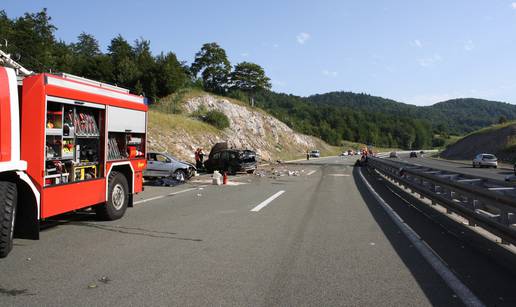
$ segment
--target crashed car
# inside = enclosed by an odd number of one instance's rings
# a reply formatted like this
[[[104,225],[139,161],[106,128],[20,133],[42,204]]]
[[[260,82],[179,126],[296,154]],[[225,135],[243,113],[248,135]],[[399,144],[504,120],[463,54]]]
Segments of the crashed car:
[[[192,164],[178,159],[166,153],[152,152],[147,152],[147,167],[143,173],[144,178],[148,180],[162,178],[166,178],[170,177],[179,181],[184,181],[189,179],[196,174],[196,167]]]
[[[238,172],[254,173],[257,167],[257,157],[255,152],[251,150],[233,149],[228,149],[227,146],[217,144],[210,153],[208,160],[204,163],[206,170],[210,173],[215,171],[226,172],[230,174],[235,174]]]

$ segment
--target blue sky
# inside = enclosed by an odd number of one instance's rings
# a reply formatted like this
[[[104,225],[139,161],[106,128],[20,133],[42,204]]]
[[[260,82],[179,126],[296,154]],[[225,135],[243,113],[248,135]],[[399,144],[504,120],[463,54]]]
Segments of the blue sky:
[[[436,0],[298,1],[263,0],[259,1],[155,1],[151,0],[143,1],[38,1],[2,0],[2,7],[11,18],[46,7],[57,28],[56,37],[72,43],[82,31],[95,35],[104,51],[114,36],[120,34],[130,41],[141,37],[150,40],[153,53],[172,51],[181,59],[190,63],[203,43],[216,41],[224,48],[233,64],[243,61],[251,61],[262,65],[271,79],[274,90],[304,96],[338,90],[368,93],[418,105],[426,105],[455,97],[475,97],[516,103],[516,2],[501,0]]]

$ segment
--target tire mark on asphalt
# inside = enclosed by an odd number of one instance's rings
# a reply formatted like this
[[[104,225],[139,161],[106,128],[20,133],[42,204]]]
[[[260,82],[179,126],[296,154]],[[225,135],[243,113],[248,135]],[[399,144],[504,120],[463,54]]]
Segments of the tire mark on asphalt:
[[[84,227],[96,228],[96,229],[118,233],[132,235],[149,237],[154,238],[158,238],[187,241],[202,242],[202,239],[181,237],[175,236],[178,233],[167,232],[163,232],[138,228],[115,226],[103,225],[94,223],[80,222],[72,222],[69,224]]]
[[[267,306],[281,306],[282,295],[289,281],[291,272],[296,264],[296,260],[298,256],[303,243],[307,225],[312,218],[316,207],[318,203],[317,201],[325,176],[320,176],[318,182],[313,191],[309,201],[309,205],[295,231],[293,237],[285,250],[286,251],[279,262],[279,269],[274,276],[271,282],[266,295],[264,305]],[[325,175],[328,165],[321,165],[321,174]]]

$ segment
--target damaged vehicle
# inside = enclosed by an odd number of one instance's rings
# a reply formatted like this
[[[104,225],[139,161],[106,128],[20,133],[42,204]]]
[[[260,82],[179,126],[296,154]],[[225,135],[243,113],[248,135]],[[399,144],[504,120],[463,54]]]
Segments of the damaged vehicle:
[[[178,159],[171,155],[166,153],[152,152],[147,152],[147,167],[143,173],[145,179],[149,180],[163,178],[172,178],[178,181],[185,181],[189,179],[195,175],[196,171],[196,167],[192,164]]]
[[[218,143],[211,150],[208,160],[204,163],[206,170],[210,173],[216,170],[222,172],[226,172],[233,175],[240,172],[254,173],[257,167],[257,156],[254,151],[246,149],[228,149],[226,143]]]

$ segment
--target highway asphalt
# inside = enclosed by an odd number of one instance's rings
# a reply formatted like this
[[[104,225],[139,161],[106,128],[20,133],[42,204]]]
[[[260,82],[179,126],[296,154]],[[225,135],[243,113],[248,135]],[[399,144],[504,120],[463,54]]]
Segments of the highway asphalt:
[[[463,305],[459,297],[424,258],[366,188],[357,168],[352,167],[356,157],[333,157],[300,162],[285,166],[273,166],[279,173],[272,177],[270,168],[265,176],[243,175],[231,178],[233,186],[212,186],[207,177],[197,178],[194,182],[174,187],[149,186],[136,199],[137,204],[128,210],[124,219],[112,222],[98,222],[88,211],[60,217],[46,227],[39,241],[15,240],[15,248],[8,258],[0,260],[0,306],[91,306],[95,305],[138,306],[323,306],[375,305],[386,306]],[[441,258],[455,275],[486,305],[514,306],[516,302],[514,287],[516,275],[506,264],[503,252],[494,244],[479,239],[435,214],[426,211],[408,197],[400,198],[383,182],[362,168],[363,175],[373,187]],[[299,172],[299,176],[287,176],[287,170]]]
[[[418,165],[447,170],[465,174],[470,175],[483,177],[497,180],[504,181],[506,176],[510,176],[514,175],[514,171],[510,169],[502,168],[473,168],[471,164],[467,164],[463,162],[451,161],[440,159],[436,159],[425,156],[416,158],[409,158],[409,154],[400,154],[398,160],[407,162]]]

